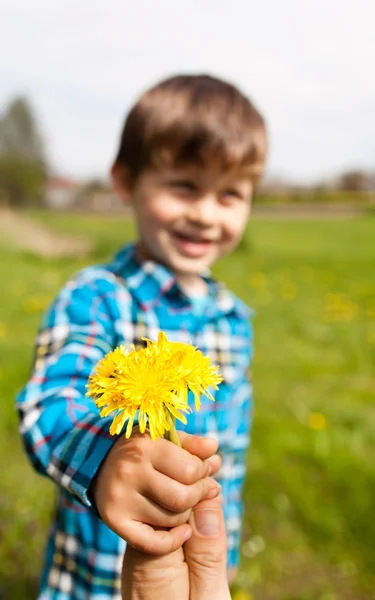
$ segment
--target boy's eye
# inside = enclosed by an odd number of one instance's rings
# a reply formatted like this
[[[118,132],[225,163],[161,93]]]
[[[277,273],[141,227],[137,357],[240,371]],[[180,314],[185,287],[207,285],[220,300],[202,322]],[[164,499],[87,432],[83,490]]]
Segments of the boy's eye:
[[[221,195],[222,201],[225,203],[233,203],[240,200],[243,200],[243,196],[238,190],[234,189],[227,189],[229,190],[224,190]]]
[[[170,183],[170,187],[175,191],[180,194],[185,195],[192,195],[196,193],[197,191],[197,187],[193,182],[186,180],[182,180],[180,181],[173,181]]]

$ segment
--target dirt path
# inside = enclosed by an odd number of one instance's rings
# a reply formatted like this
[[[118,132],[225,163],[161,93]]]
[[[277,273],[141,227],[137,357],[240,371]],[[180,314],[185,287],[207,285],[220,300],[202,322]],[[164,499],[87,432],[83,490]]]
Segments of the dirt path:
[[[6,209],[0,209],[0,236],[3,230],[8,238],[16,245],[43,257],[48,258],[83,255],[89,252],[91,248],[91,244],[86,240],[66,235],[58,234],[46,228],[37,222],[19,213]]]

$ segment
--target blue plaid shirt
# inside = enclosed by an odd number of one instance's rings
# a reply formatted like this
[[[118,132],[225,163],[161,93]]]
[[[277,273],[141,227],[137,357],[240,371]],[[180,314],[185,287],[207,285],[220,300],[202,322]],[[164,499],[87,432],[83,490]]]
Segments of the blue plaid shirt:
[[[217,437],[223,463],[218,479],[222,485],[228,540],[228,567],[236,566],[238,561],[242,511],[241,495],[244,477],[251,416],[251,387],[247,374],[252,354],[252,331],[249,321],[249,309],[225,287],[209,278],[207,302],[204,312],[194,306],[178,286],[172,273],[163,266],[150,261],[140,263],[137,259],[134,245],[128,245],[121,250],[110,264],[89,267],[81,271],[65,285],[46,314],[36,342],[35,361],[30,379],[18,397],[20,428],[29,457],[37,471],[52,478],[58,485],[58,504],[48,543],[39,600],[81,600],[92,598],[97,600],[120,599],[120,575],[125,543],[102,522],[90,500],[89,486],[97,470],[116,439],[108,434],[111,417],[101,418],[94,403],[85,396],[87,380],[97,361],[120,344],[142,346],[143,336],[155,340],[161,329],[170,340],[192,343],[219,365],[225,380],[215,393],[215,403],[203,402],[201,410],[188,415],[187,432]]]

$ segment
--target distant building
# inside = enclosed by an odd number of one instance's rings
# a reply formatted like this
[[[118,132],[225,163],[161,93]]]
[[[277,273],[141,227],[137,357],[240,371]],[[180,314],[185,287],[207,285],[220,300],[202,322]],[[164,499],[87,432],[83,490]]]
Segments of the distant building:
[[[124,206],[115,195],[111,187],[108,182],[99,180],[92,180],[84,183],[75,181],[59,176],[53,176],[47,182],[45,189],[45,195],[44,202],[46,207],[57,210],[76,210],[90,212],[104,213],[122,211],[124,210]]]
[[[81,185],[76,191],[74,199],[74,209],[92,212],[105,213],[122,211],[124,210],[124,206],[114,193],[108,182],[99,180],[92,180]]]
[[[284,179],[275,177],[267,178],[261,181],[260,186],[259,184],[258,190],[259,194],[263,195],[267,195],[286,196],[289,192],[291,184]]]
[[[75,195],[77,188],[77,183],[70,179],[57,176],[53,176],[47,180],[45,188],[45,206],[52,209],[64,209],[71,208],[74,203]]]

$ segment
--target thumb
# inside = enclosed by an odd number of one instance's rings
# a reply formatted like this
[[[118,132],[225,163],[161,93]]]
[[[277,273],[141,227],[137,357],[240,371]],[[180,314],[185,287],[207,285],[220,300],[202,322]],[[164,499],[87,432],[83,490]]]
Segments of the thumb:
[[[193,532],[191,538],[184,544],[185,558],[189,570],[190,588],[190,600],[200,600],[204,598],[214,598],[218,600],[230,600],[230,595],[227,576],[226,556],[227,552],[227,544],[223,514],[220,499],[205,500],[196,505],[193,509],[190,524]]]

